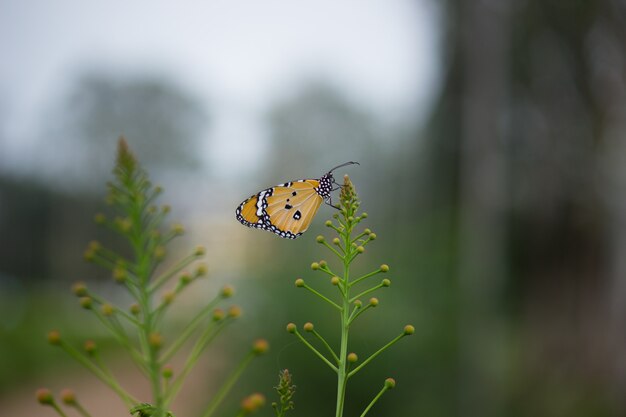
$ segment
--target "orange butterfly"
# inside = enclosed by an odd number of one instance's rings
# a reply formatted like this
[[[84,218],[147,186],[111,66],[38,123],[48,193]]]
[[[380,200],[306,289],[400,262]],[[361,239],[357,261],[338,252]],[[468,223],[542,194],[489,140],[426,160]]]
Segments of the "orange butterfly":
[[[346,162],[330,170],[319,179],[304,179],[283,183],[261,191],[242,202],[236,209],[236,217],[244,226],[266,230],[285,238],[295,239],[306,231],[323,201],[336,208],[331,201],[331,192],[341,186],[333,179],[332,171],[347,165],[358,164],[358,162]]]

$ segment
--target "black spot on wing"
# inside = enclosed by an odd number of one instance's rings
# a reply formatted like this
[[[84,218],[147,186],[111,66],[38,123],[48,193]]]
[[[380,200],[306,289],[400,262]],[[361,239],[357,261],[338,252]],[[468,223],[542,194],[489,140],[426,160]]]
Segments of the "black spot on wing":
[[[300,220],[301,216],[301,212],[298,210],[294,213],[293,218],[293,219],[298,220]]]
[[[289,204],[286,204],[285,207],[285,209],[290,210],[293,206]]]

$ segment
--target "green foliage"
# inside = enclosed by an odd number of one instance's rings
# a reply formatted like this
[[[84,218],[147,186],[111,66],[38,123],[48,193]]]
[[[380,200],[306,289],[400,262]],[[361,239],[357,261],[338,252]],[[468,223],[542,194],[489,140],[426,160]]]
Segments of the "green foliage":
[[[382,288],[390,287],[391,281],[385,278],[375,285],[356,292],[356,289],[373,277],[389,271],[388,265],[384,264],[374,271],[352,279],[350,268],[355,259],[365,253],[367,245],[378,237],[368,228],[359,233],[355,231],[356,226],[367,217],[367,213],[357,214],[360,203],[353,185],[346,175],[340,197],[340,213],[334,215],[336,222],[328,220],[325,225],[333,230],[338,234],[329,244],[323,236],[317,236],[316,241],[324,246],[338,258],[343,268],[343,275],[334,272],[325,260],[312,263],[310,269],[330,275],[330,284],[337,288],[339,303],[335,301],[307,284],[304,279],[298,278],[294,284],[299,288],[304,288],[329,305],[339,313],[341,333],[339,352],[332,348],[323,336],[315,330],[313,323],[308,322],[303,325],[304,331],[312,335],[322,347],[321,351],[299,332],[294,322],[287,325],[287,331],[295,335],[304,344],[337,375],[336,417],[342,417],[343,413],[348,380],[355,375],[375,358],[405,336],[414,334],[414,326],[406,325],[401,333],[379,349],[360,362],[357,353],[349,351],[349,338],[350,328],[354,321],[367,311],[379,306],[379,299],[372,297],[364,304],[362,298]],[[364,417],[384,392],[395,386],[395,380],[388,378],[379,392],[360,415]]]
[[[133,414],[140,416],[167,417],[172,416],[169,408],[190,373],[207,347],[224,328],[240,316],[241,308],[232,305],[224,311],[219,305],[234,294],[232,286],[226,286],[191,318],[170,343],[162,335],[164,317],[179,295],[207,273],[207,267],[201,263],[188,273],[188,268],[205,254],[204,247],[198,247],[163,272],[158,269],[167,256],[167,248],[171,241],[185,232],[181,225],[173,225],[167,232],[163,232],[162,224],[170,210],[169,206],[158,207],[153,203],[161,192],[160,187],[154,187],[123,139],[118,144],[116,165],[113,171],[115,179],[109,186],[107,201],[116,211],[117,215],[110,219],[102,213],[95,216],[96,223],[109,228],[129,243],[133,255],[125,256],[94,241],[89,244],[83,256],[86,260],[111,271],[112,279],[126,290],[134,301],[127,309],[118,306],[98,295],[81,282],[73,285],[73,292],[79,299],[80,306],[94,315],[129,355],[134,364],[150,384],[152,397],[149,402],[138,399],[122,386],[100,356],[100,347],[92,340],[85,341],[82,352],[55,330],[49,333],[48,340],[51,345],[60,347],[92,373],[119,396]],[[207,405],[202,417],[212,416],[251,361],[257,356],[266,352],[269,346],[265,340],[257,340],[246,355],[227,378]],[[65,415],[48,390],[37,393],[40,403],[53,407],[61,416]],[[250,401],[243,401],[239,415],[246,414],[259,408],[262,403],[257,395]],[[174,369],[169,363],[175,356],[182,355],[181,347],[191,345],[181,369]],[[74,407],[84,416],[89,416],[73,394],[65,405]],[[176,283],[170,290],[162,291],[162,287],[176,279]]]

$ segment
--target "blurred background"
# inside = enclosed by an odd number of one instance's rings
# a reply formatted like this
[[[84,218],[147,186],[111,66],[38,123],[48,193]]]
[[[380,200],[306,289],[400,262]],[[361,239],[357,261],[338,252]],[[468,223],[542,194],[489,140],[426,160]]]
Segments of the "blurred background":
[[[243,227],[234,218],[235,207],[247,196],[273,184],[300,178],[317,178],[333,166],[354,159],[362,164],[337,170],[337,178],[349,173],[369,215],[366,224],[379,235],[355,268],[362,273],[389,263],[392,286],[379,294],[380,306],[355,324],[351,348],[363,358],[397,335],[406,323],[415,324],[416,334],[392,348],[350,382],[345,415],[358,415],[389,376],[399,384],[372,409],[372,415],[433,416],[625,416],[626,408],[626,4],[620,0],[572,1],[546,0],[426,0],[211,1],[57,2],[0,1],[0,227],[0,404],[8,416],[54,415],[34,402],[34,389],[72,387],[89,402],[108,396],[106,388],[45,341],[47,330],[56,328],[79,341],[89,336],[112,348],[110,359],[124,373],[124,361],[90,315],[80,310],[68,287],[79,279],[122,304],[127,302],[107,274],[81,260],[87,241],[109,239],[91,220],[102,207],[118,137],[123,134],[153,180],[166,188],[161,202],[173,205],[171,220],[182,222],[189,232],[173,248],[181,253],[200,244],[207,246],[210,277],[194,297],[174,311],[183,317],[226,282],[235,284],[245,316],[227,332],[197,375],[198,382],[174,412],[183,417],[209,397],[233,360],[257,337],[267,337],[273,350],[250,368],[225,411],[253,390],[271,397],[279,369],[290,368],[297,388],[295,416],[333,415],[336,379],[306,348],[283,330],[286,323],[311,321],[334,342],[338,338],[337,316],[292,284],[300,276],[328,291],[327,281],[309,269],[310,263],[331,255],[313,241],[330,230],[322,226],[334,209],[323,206],[308,232],[295,242]]]

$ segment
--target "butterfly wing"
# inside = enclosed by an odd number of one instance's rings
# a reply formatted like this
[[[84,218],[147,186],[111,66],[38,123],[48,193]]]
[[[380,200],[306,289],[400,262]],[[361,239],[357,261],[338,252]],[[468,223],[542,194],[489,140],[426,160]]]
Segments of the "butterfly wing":
[[[318,194],[319,185],[319,181],[312,179],[291,182],[274,187],[272,195],[267,197],[267,212],[271,225],[279,231],[298,236],[307,230],[310,224],[324,199]]]
[[[305,179],[286,183],[264,190],[242,202],[236,210],[236,217],[243,225],[270,231],[282,237],[294,239],[306,231],[324,199],[318,192],[320,185],[319,181],[314,179]]]

